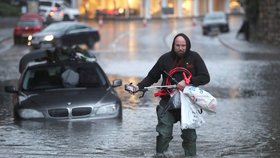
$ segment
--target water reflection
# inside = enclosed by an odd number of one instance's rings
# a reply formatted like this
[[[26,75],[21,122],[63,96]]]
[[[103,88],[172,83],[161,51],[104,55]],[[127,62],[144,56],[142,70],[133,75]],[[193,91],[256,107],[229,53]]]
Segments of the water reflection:
[[[211,75],[211,81],[209,85],[203,87],[218,99],[218,111],[216,115],[204,115],[206,123],[197,131],[198,135],[197,145],[198,157],[280,157],[280,125],[279,105],[280,89],[280,68],[280,54],[248,53],[240,53],[228,50],[220,45],[216,38],[199,36],[194,36],[198,31],[190,35],[194,40],[194,50],[198,50],[205,59]],[[0,82],[0,151],[1,157],[19,157],[23,156],[30,157],[151,157],[155,150],[155,138],[157,134],[155,128],[157,121],[155,113],[155,108],[158,103],[158,98],[153,97],[154,90],[148,91],[144,97],[139,100],[138,95],[131,95],[124,90],[123,86],[115,88],[122,100],[124,109],[122,122],[115,120],[97,120],[56,122],[48,121],[28,121],[14,122],[12,115],[12,95],[3,92],[3,86],[10,84],[16,85],[16,80]],[[138,83],[147,73],[154,63],[145,61],[157,59],[166,47],[162,41],[158,42],[156,37],[162,37],[155,33],[143,39],[151,38],[153,41],[145,40],[130,43],[138,49],[148,41],[153,46],[143,48],[131,56],[124,51],[108,52],[97,54],[100,62],[104,65],[106,73],[119,75],[109,75],[110,82],[114,79],[122,79],[124,83]],[[181,141],[179,123],[174,126],[174,138],[170,144],[170,148],[176,157],[182,157]],[[118,25],[119,32],[115,31],[112,27],[112,37],[102,38],[109,41],[125,31],[125,22]],[[170,30],[171,26],[167,23],[161,26],[157,25],[156,29]],[[175,27],[183,27],[185,23],[176,23]],[[146,32],[144,27],[137,34]],[[140,35],[133,33],[132,39]],[[108,45],[102,45],[105,49]],[[126,76],[137,76],[135,77],[124,77]]]

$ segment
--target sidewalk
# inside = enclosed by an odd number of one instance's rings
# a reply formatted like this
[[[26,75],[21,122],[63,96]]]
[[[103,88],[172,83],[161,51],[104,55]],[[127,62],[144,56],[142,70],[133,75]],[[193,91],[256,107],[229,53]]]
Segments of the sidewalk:
[[[0,43],[1,43],[6,40],[11,39],[13,36],[13,28],[0,28]]]
[[[11,39],[13,36],[13,30],[18,20],[18,17],[1,17],[1,23],[2,23],[0,27],[0,43],[1,43],[6,40]]]
[[[218,37],[219,41],[224,45],[229,48],[235,51],[242,53],[280,53],[280,47],[278,46],[279,47],[272,45],[266,44],[253,42],[249,42],[243,39],[237,39],[236,36],[237,31],[234,31],[234,30],[228,33],[222,34],[221,33]]]

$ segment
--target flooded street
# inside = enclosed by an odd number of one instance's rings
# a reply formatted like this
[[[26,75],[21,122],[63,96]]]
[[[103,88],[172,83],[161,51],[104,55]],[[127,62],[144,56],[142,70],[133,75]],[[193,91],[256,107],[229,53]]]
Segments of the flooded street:
[[[189,19],[180,20],[160,21],[149,22],[147,27],[143,27],[140,21],[125,22],[109,22],[100,29],[102,40],[98,45],[95,51],[98,61],[108,75],[111,82],[115,79],[122,79],[124,84],[132,82],[137,83],[145,76],[161,54],[170,50],[170,45],[175,34],[179,32],[184,32],[190,37],[192,44],[192,50],[199,52],[205,61],[211,77],[210,83],[202,87],[218,99],[217,114],[211,115],[203,114],[206,123],[197,130],[197,157],[227,157],[231,158],[242,157],[270,157],[275,158],[280,157],[280,108],[279,104],[280,92],[280,54],[267,52],[237,52],[224,46],[219,40],[218,36],[202,36],[200,25],[194,27]],[[15,122],[13,118],[12,95],[5,93],[3,89],[5,85],[16,85],[18,77],[18,61],[22,55],[28,53],[28,48],[24,46],[17,46],[0,53],[0,157],[66,157],[152,157],[155,152],[155,145],[157,133],[155,129],[157,122],[155,110],[159,100],[153,96],[154,90],[148,91],[144,97],[139,99],[140,94],[131,95],[124,91],[123,86],[116,89],[122,101],[123,107],[123,121],[112,120],[61,121],[25,121]],[[178,123],[174,126],[173,139],[170,144],[170,149],[175,157],[184,157],[181,145],[180,124]],[[231,22],[231,33],[235,33],[240,25],[240,18],[232,17]],[[96,22],[88,22],[94,26]]]

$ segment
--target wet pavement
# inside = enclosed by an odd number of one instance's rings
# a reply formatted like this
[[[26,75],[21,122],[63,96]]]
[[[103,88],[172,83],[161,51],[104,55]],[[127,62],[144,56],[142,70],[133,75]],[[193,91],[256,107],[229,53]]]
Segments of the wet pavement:
[[[235,17],[231,21],[237,21],[228,34],[222,34],[216,37],[202,37],[199,25],[193,28],[190,21],[182,22],[171,21],[165,22],[149,22],[147,27],[143,27],[139,21],[128,23],[111,23],[110,26],[105,25],[100,29],[102,34],[111,31],[109,36],[97,47],[96,54],[101,65],[108,74],[110,80],[121,78],[124,83],[137,83],[145,76],[159,55],[170,48],[170,41],[176,32],[186,32],[192,40],[192,48],[200,53],[204,59],[211,75],[211,82],[203,88],[218,99],[218,109],[217,114],[213,115],[204,114],[205,124],[197,130],[198,138],[197,143],[198,157],[270,157],[275,158],[280,157],[280,118],[279,113],[280,83],[280,58],[279,49],[273,46],[243,41],[235,38],[240,22]],[[19,51],[25,47],[13,47],[9,54],[0,53],[0,70],[1,74],[0,107],[0,157],[152,157],[155,151],[155,138],[157,134],[155,128],[157,122],[155,110],[159,98],[153,98],[153,91],[149,91],[142,99],[128,94],[120,87],[116,89],[123,102],[123,121],[108,120],[67,121],[63,122],[40,121],[28,121],[14,122],[12,117],[11,96],[3,92],[3,85],[16,84],[17,68],[15,63],[26,51]],[[183,157],[183,151],[181,147],[180,126],[178,122],[174,127],[174,138],[170,144],[170,149],[173,153],[172,157]],[[127,25],[130,31],[125,32]],[[141,35],[148,36],[141,39]],[[6,66],[10,69],[2,68]]]

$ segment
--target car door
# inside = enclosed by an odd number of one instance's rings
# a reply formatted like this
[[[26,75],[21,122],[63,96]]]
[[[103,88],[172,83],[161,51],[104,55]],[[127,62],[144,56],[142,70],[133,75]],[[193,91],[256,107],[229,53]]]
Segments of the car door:
[[[73,25],[71,26],[67,29],[65,34],[63,38],[63,44],[67,46],[71,46],[74,45],[79,44],[81,43],[79,37],[79,30],[77,29],[77,25]]]
[[[69,46],[79,44],[87,44],[90,36],[89,31],[92,29],[84,25],[76,24],[68,28],[64,37],[63,44]]]
[[[90,36],[90,28],[85,25],[81,25],[77,26],[78,37],[77,37],[81,45],[82,44],[87,44]]]

